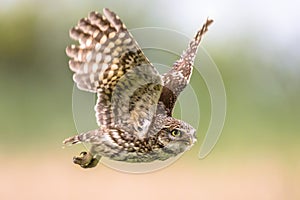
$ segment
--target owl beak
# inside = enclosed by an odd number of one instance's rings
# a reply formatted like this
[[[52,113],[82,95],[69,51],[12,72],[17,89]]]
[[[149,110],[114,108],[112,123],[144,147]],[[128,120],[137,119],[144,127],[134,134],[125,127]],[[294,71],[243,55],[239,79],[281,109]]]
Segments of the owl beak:
[[[193,145],[196,141],[196,138],[194,137],[190,137],[186,140],[185,140],[187,145],[189,146]]]
[[[196,131],[191,135],[192,136],[188,139],[190,139],[190,145],[194,144],[197,140]]]
[[[189,143],[190,141],[190,145],[192,145],[198,140],[194,137],[191,137]]]

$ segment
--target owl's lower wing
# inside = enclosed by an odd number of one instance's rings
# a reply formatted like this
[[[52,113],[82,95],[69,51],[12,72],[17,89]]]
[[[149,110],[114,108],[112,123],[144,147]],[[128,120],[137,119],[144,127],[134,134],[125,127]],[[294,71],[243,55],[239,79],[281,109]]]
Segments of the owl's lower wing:
[[[128,31],[125,26],[116,14],[105,8],[102,15],[96,12],[91,12],[88,17],[80,20],[77,26],[70,30],[70,37],[78,41],[80,45],[76,46],[74,45],[67,47],[66,52],[71,59],[69,62],[70,69],[75,72],[73,78],[79,89],[95,93],[98,95],[97,103],[95,107],[97,120],[98,124],[105,127],[113,127],[117,126],[125,129],[136,135],[141,127],[146,128],[151,121],[155,112],[153,108],[157,104],[162,88],[162,82],[161,77],[145,56],[136,42]]]
[[[209,25],[214,21],[207,19],[206,23],[202,27],[197,33],[193,40],[190,43],[187,49],[183,53],[178,61],[175,62],[170,71],[163,75],[163,80],[164,86],[159,101],[162,102],[167,113],[170,117],[172,115],[172,111],[178,96],[182,92],[189,82],[192,74],[193,66],[195,57],[200,43],[203,35],[207,32]]]
[[[156,114],[157,104],[161,93],[162,87],[162,81],[160,76],[154,68],[148,64],[141,64],[127,71],[127,72],[118,82],[112,94],[111,102],[115,123],[123,127],[121,128],[127,131],[127,132],[136,133],[140,139],[146,137],[153,119]]]

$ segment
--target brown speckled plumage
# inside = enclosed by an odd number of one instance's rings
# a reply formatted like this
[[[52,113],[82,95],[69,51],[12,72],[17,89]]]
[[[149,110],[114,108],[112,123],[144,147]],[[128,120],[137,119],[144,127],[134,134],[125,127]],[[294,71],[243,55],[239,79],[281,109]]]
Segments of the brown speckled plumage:
[[[74,144],[83,142],[91,144],[90,153],[83,152],[72,160],[84,168],[88,168],[96,166],[100,158],[104,156],[117,161],[134,162],[150,162],[156,160],[164,160],[182,153],[190,148],[196,140],[195,136],[196,132],[192,126],[182,121],[172,117],[172,111],[178,96],[188,83],[192,73],[192,67],[197,50],[202,37],[213,20],[207,20],[200,31],[196,35],[180,58],[167,73],[161,76],[149,61],[117,15],[108,9],[104,9],[102,14],[95,12],[91,12],[88,17],[80,20],[77,26],[70,30],[70,37],[80,43],[67,47],[66,52],[70,58],[69,65],[74,74],[73,78],[79,89],[92,92],[97,94],[97,102],[95,107],[97,122],[100,128],[65,139],[64,144]]]

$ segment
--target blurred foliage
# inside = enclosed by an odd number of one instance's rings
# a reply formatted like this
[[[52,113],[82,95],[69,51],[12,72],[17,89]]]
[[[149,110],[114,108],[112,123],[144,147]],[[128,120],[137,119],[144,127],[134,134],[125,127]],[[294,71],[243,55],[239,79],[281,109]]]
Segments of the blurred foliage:
[[[2,92],[0,100],[0,148],[6,148],[17,149],[25,147],[35,149],[39,146],[56,144],[58,147],[64,138],[74,134],[75,129],[72,117],[71,99],[73,85],[72,74],[68,69],[65,47],[72,42],[68,37],[68,30],[80,17],[84,16],[91,10],[88,6],[84,7],[78,6],[75,11],[65,6],[60,7],[54,12],[44,6],[39,9],[35,6],[25,4],[21,6],[11,8],[7,11],[0,14],[0,88]],[[265,54],[256,46],[255,39],[250,34],[241,40],[233,42],[232,40],[219,44],[214,43],[213,38],[208,37],[204,44],[218,67],[223,77],[227,93],[228,111],[225,126],[218,145],[223,149],[237,149],[246,144],[251,148],[270,146],[275,148],[296,145],[300,138],[299,117],[300,110],[299,71],[300,62],[288,60],[289,52],[269,52]],[[191,81],[192,85],[199,85],[199,98],[203,99],[201,114],[204,120],[201,125],[201,142],[209,121],[209,94],[205,91],[206,87],[199,74],[195,74]],[[128,28],[142,26],[144,20],[151,20],[151,13],[147,13],[146,9],[136,7],[135,11],[140,13],[145,12],[144,17],[126,17],[125,10],[122,16]]]

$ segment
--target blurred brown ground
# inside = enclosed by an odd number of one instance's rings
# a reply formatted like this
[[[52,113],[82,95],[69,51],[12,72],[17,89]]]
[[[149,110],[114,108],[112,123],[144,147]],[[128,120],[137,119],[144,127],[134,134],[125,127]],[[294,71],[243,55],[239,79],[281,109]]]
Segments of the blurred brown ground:
[[[100,164],[97,168],[86,170],[72,164],[71,161],[72,155],[61,154],[57,153],[39,154],[35,155],[31,154],[16,157],[12,156],[9,157],[1,156],[0,177],[1,177],[0,188],[1,199],[198,199],[221,200],[226,199],[237,200],[241,199],[248,200],[281,200],[286,199],[293,200],[300,199],[300,194],[299,190],[300,180],[300,161],[293,167],[282,160],[273,152],[269,154],[265,153],[241,156],[221,157],[212,155],[203,160],[195,160],[191,162],[190,158],[183,156],[171,166],[155,172],[144,174],[129,174],[116,171]]]

